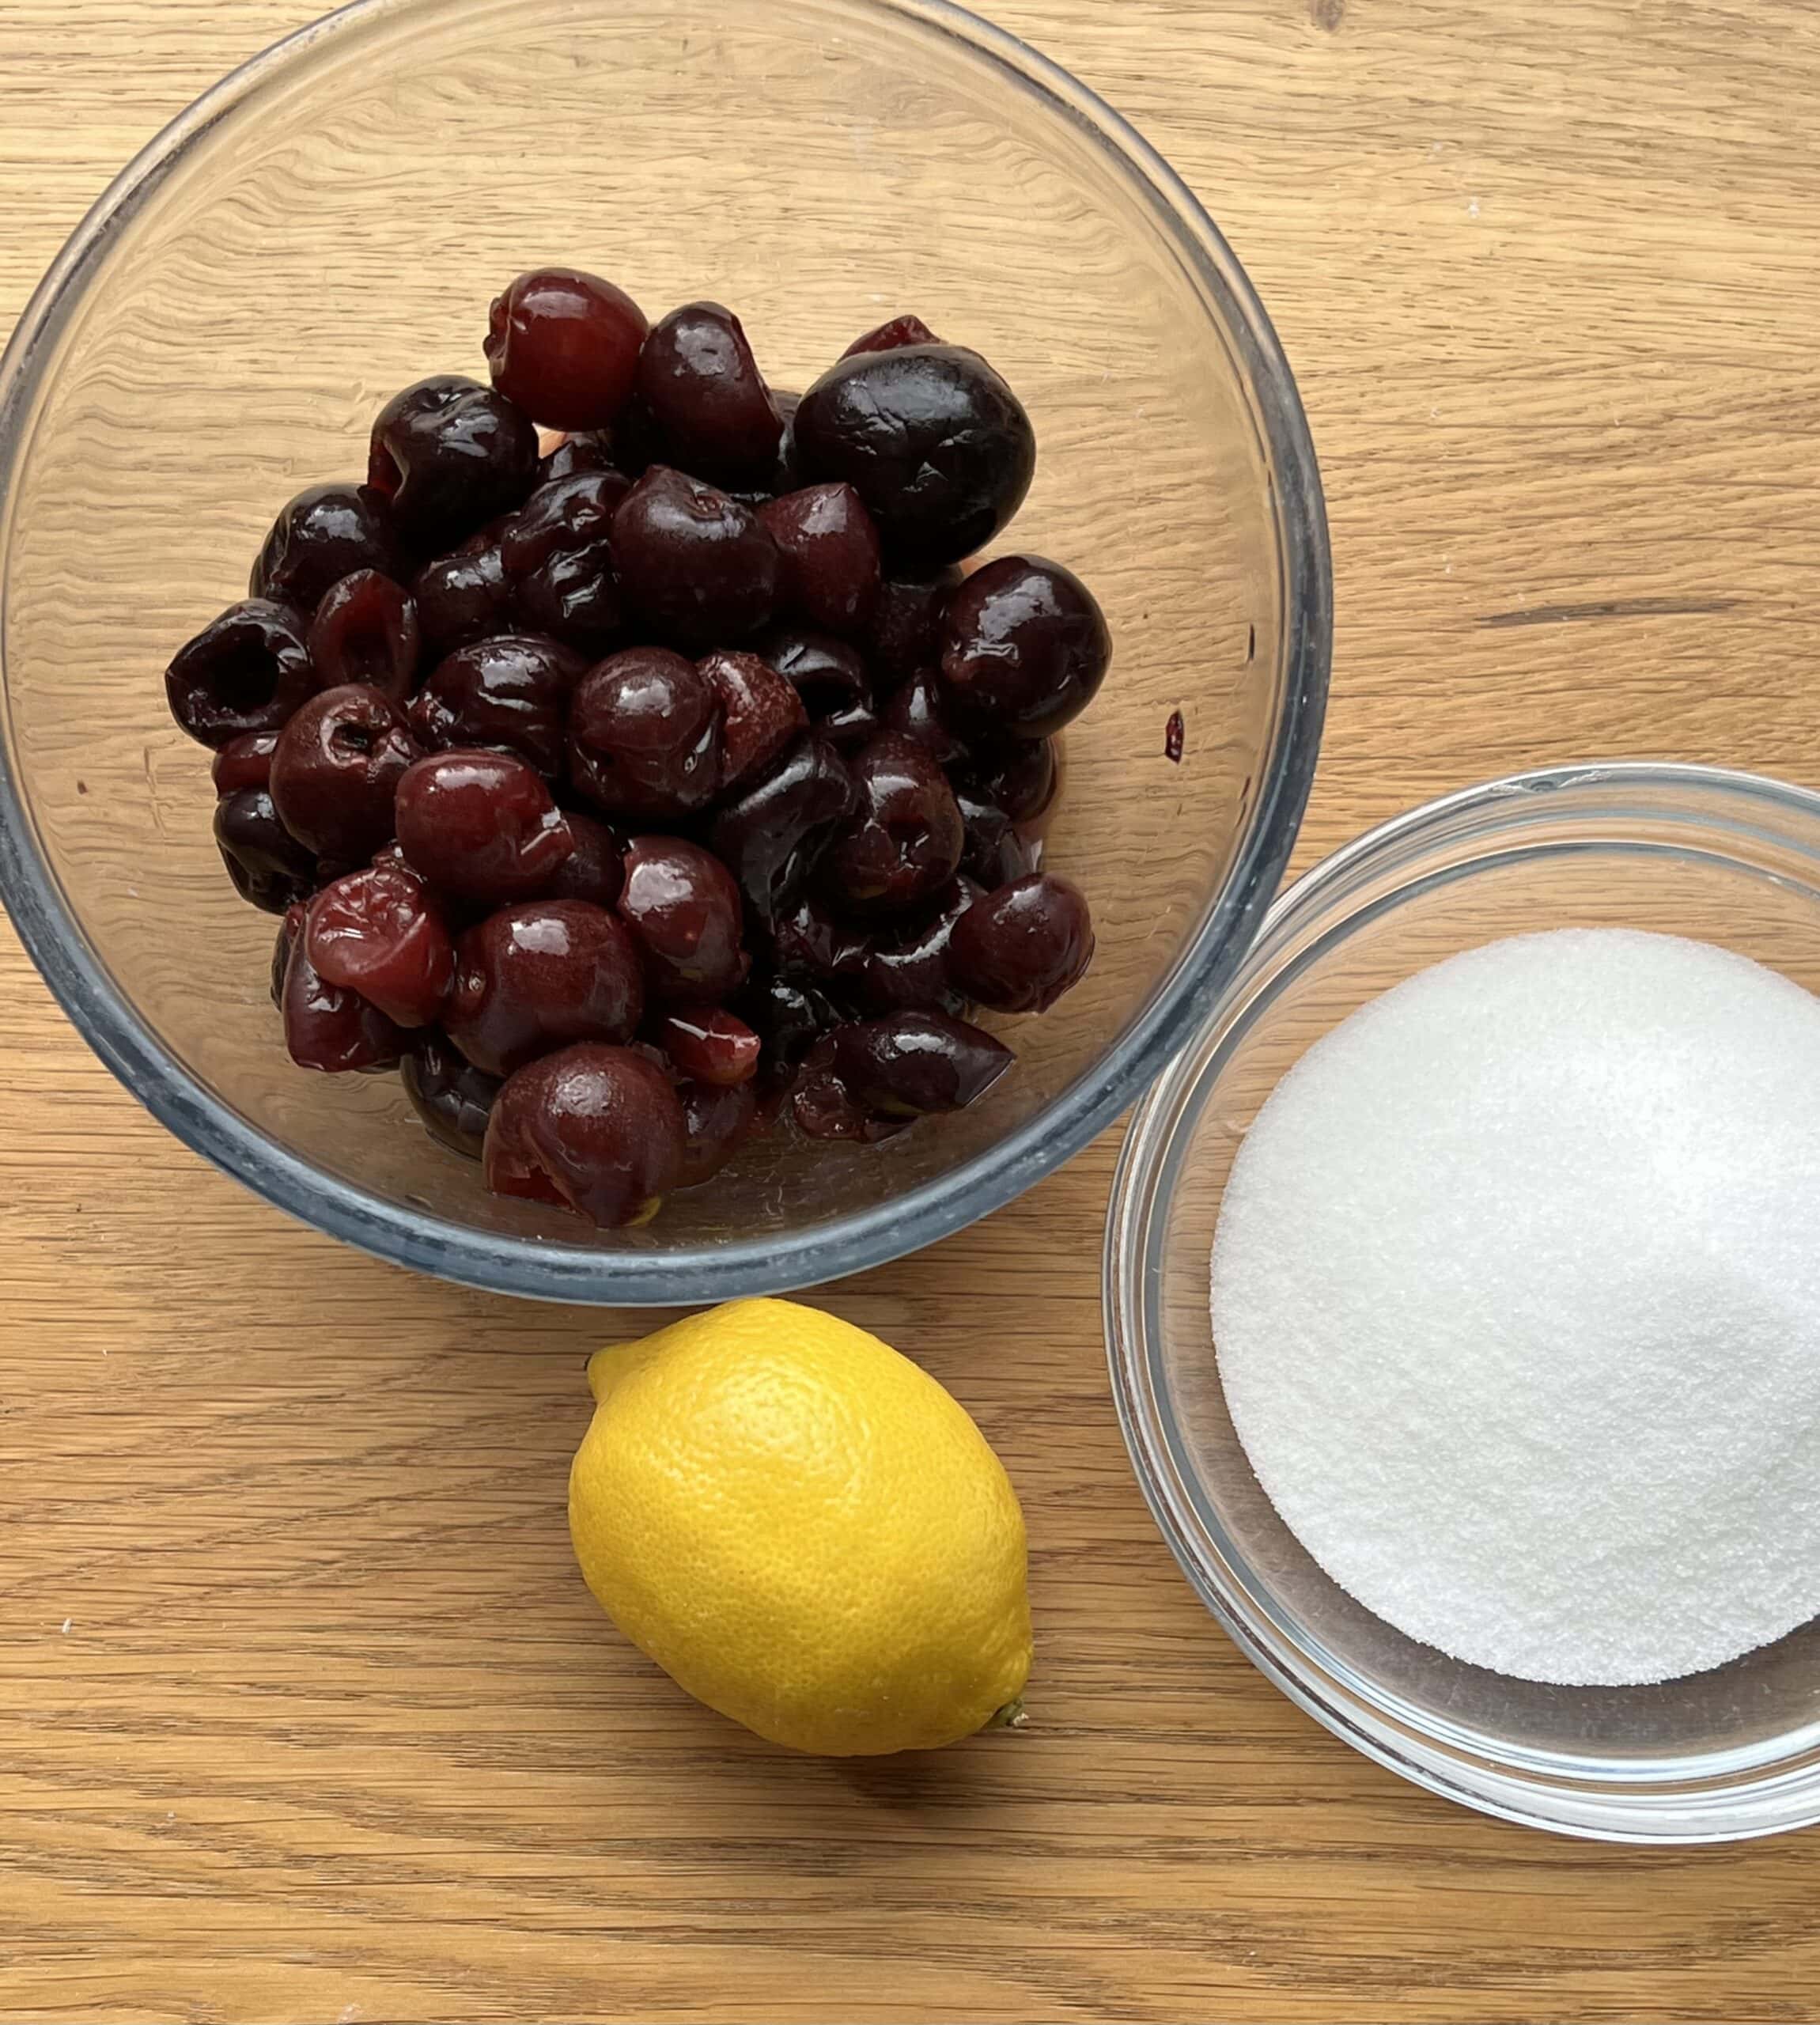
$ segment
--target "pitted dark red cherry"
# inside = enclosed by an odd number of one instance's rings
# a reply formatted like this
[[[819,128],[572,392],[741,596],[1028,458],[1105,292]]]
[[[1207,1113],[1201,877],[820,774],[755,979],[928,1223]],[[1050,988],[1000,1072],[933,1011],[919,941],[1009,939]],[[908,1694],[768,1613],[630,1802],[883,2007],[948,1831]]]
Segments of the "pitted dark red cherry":
[[[594,1043],[570,1046],[526,1065],[507,1081],[494,1103],[482,1150],[485,1181],[494,1192],[569,1209],[604,1228],[639,1221],[651,1213],[666,1192],[683,1183],[687,1163],[689,1130],[675,1090],[664,1072],[632,1048]]]
[[[583,271],[546,267],[521,275],[493,303],[485,349],[495,388],[537,422],[554,428],[590,431],[610,423],[622,409],[636,379],[649,324],[636,303],[615,284]]]
[[[1029,418],[987,361],[902,315],[866,334],[801,397],[770,388],[736,317],[713,302],[690,303],[649,326],[630,296],[579,269],[523,274],[495,301],[485,346],[494,384],[442,373],[404,389],[374,421],[365,483],[311,486],[278,515],[242,600],[180,650],[166,678],[178,725],[214,751],[217,842],[241,894],[283,918],[273,951],[272,990],[294,1059],[329,1073],[399,1067],[407,1100],[441,1145],[481,1160],[489,1187],[610,1225],[644,1220],[666,1192],[709,1181],[762,1126],[873,1144],[982,1097],[1013,1058],[967,1012],[1041,1010],[1080,978],[1093,953],[1092,921],[1077,888],[1039,869],[1061,781],[1052,732],[1092,701],[1109,654],[1103,618],[1072,572],[1026,555],[956,568],[1016,511],[1034,467]]]

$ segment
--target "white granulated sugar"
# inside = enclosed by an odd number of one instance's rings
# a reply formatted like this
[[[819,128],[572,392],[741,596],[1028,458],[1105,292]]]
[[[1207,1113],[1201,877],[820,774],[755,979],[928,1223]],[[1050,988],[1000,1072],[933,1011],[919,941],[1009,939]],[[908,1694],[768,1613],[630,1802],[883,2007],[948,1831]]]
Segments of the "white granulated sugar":
[[[1500,941],[1440,963],[1360,1010],[1313,1047],[1270,1096],[1239,1152],[1227,1189],[1213,1255],[1212,1312],[1220,1373],[1235,1428],[1261,1482],[1290,1528],[1335,1582],[1396,1628],[1459,1659],[1527,1679],[1580,1685],[1656,1682],[1720,1664],[1820,1614],[1820,999],[1738,955],[1677,938],[1614,930],[1565,930]]]

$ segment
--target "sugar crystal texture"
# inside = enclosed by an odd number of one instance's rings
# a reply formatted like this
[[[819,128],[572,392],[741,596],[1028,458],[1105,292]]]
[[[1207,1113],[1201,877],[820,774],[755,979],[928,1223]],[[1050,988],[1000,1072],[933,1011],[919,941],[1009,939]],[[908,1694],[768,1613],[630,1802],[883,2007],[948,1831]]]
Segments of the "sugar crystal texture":
[[[1421,973],[1353,1015],[1310,1050],[1272,1092],[1237,1155],[1213,1250],[1212,1312],[1220,1375],[1235,1426],[1263,1489],[1316,1562],[1358,1601],[1408,1635],[1465,1661],[1531,1680],[1580,1685],[1653,1683],[1716,1666],[1785,1634],[1820,1611],[1820,1001],[1777,974],[1716,946],[1630,931],[1565,929],[1489,944]]]

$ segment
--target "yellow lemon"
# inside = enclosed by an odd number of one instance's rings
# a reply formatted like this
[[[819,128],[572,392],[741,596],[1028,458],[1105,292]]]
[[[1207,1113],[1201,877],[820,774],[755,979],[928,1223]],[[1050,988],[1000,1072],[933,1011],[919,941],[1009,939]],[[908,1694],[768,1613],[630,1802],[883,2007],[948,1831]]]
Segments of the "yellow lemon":
[[[629,1345],[601,1350],[588,1366],[597,1410],[570,1473],[569,1523],[577,1556],[590,1589],[619,1628],[691,1694],[765,1738],[810,1753],[864,1755],[945,1745],[1016,1713],[1031,1657],[1024,1519],[1005,1470],[967,1413],[933,1379],[875,1337],[827,1314],[785,1300],[748,1299],[695,1316]]]

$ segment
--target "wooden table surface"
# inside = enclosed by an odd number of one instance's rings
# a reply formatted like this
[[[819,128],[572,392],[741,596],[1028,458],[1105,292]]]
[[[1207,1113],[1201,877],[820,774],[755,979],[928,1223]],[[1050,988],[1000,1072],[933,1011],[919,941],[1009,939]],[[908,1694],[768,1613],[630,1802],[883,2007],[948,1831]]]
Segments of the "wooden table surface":
[[[0,1307],[7,1334],[0,1422],[0,2016],[91,2019],[1784,2019],[1820,2018],[1820,1834],[1707,1853],[1648,1853],[1565,1842],[1478,1819],[1401,1784],[1306,1720],[1239,1659],[1176,1572],[1133,1487],[1107,1393],[1096,1277],[1113,1136],[985,1227],[818,1298],[920,1357],[978,1416],[1027,1507],[1039,1648],[1032,1729],[915,1762],[831,1764],[788,1758],[687,1702],[596,1615],[572,1569],[562,1516],[565,1465],[584,1424],[583,1353],[638,1319],[515,1304],[411,1277],[293,1225],[180,1148],[112,1081],[66,1026],[9,935],[0,953]],[[1340,613],[1332,707],[1301,862],[1415,800],[1529,762],[1621,753],[1740,763],[1819,785],[1820,482],[1820,17],[1809,0],[1000,0],[996,12],[1130,115],[1209,204],[1269,302],[1306,396],[1329,490]],[[0,0],[0,329],[112,170],[205,84],[308,13],[310,0]]]

